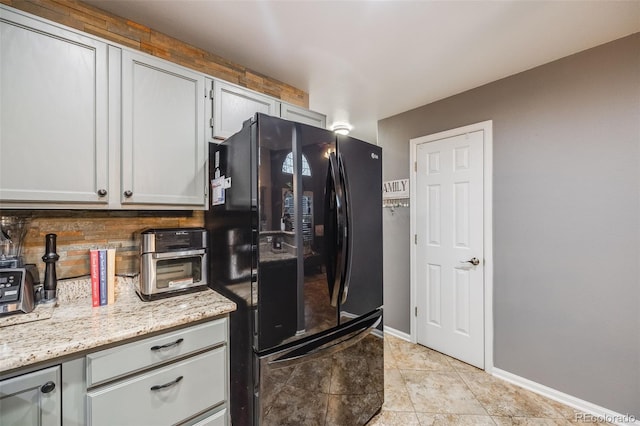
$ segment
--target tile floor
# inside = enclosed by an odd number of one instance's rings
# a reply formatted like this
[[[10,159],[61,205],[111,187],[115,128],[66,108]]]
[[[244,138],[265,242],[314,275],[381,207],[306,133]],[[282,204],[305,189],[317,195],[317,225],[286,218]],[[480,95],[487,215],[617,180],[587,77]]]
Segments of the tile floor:
[[[477,425],[534,425],[539,426],[588,424],[577,422],[574,409],[496,378],[476,368],[440,353],[386,334],[385,339],[385,401],[381,412],[369,422],[367,426]],[[587,423],[594,426],[599,423]]]

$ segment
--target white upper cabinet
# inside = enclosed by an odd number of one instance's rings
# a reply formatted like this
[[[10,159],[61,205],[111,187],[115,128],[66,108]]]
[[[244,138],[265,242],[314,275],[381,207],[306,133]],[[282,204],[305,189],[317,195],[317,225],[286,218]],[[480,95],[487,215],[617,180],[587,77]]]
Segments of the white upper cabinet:
[[[207,209],[207,142],[227,138],[241,129],[244,122],[259,112],[325,128],[325,116],[234,85],[172,63],[30,15],[0,4],[0,208],[187,209]]]
[[[175,205],[205,207],[205,159],[206,141],[204,133],[205,94],[204,75],[150,56],[133,51],[123,50],[122,58],[122,161],[120,202],[124,205]]]
[[[276,99],[248,90],[239,87],[219,80],[214,80],[212,93],[213,103],[213,121],[211,124],[213,131],[212,135],[214,139],[224,139],[241,130],[243,123],[248,119],[258,112],[270,115],[279,116],[279,109],[280,103]]]
[[[314,126],[322,128],[326,128],[326,115],[312,111],[307,109],[282,102],[281,107],[281,118]]]
[[[107,44],[0,7],[0,201],[19,202],[41,202],[106,204],[108,200],[107,67]]]

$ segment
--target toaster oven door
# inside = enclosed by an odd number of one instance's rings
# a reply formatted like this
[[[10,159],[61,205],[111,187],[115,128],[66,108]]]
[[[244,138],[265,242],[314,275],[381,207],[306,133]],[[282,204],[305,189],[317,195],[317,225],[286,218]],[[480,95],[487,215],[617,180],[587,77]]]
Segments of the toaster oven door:
[[[206,272],[206,249],[181,252],[151,253],[146,253],[142,255],[140,284],[142,293],[148,295],[174,291],[183,290],[188,288],[207,285]]]

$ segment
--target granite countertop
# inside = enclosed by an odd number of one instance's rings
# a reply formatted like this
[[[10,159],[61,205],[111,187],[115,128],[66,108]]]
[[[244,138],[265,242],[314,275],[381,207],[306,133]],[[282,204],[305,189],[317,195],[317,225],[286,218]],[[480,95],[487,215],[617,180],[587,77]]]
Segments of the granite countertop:
[[[0,343],[0,374],[35,364],[73,355],[80,356],[89,351],[98,350],[103,346],[172,328],[230,313],[236,309],[236,304],[210,289],[148,302],[141,301],[135,293],[136,278],[117,277],[115,304],[97,307],[91,307],[90,279],[59,281],[57,306],[39,304],[32,313],[0,317],[0,332],[2,336]]]

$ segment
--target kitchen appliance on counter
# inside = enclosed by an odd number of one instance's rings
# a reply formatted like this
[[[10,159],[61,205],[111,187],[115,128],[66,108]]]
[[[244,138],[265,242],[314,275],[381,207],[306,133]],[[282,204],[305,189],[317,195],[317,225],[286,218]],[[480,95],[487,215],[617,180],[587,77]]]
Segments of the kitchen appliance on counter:
[[[17,313],[30,313],[35,307],[35,299],[34,284],[37,280],[38,274],[36,266],[32,264],[24,264],[21,254],[28,223],[28,218],[13,216],[2,216],[0,220],[0,316]]]
[[[208,263],[207,246],[207,231],[202,228],[157,228],[144,230],[140,234],[140,244],[141,250],[139,286],[137,291],[142,300],[152,300],[162,297],[171,296],[190,291],[197,291],[207,289],[207,267]]]
[[[365,425],[382,407],[384,385],[382,315],[382,234],[381,147],[322,129],[257,113],[254,118],[244,123],[243,129],[220,144],[209,143],[209,161],[211,184],[211,204],[205,215],[205,226],[211,239],[210,286],[237,303],[237,310],[230,314],[230,342],[231,416],[233,424],[254,425],[312,424],[323,425]],[[230,246],[237,247],[235,262],[249,269],[240,276],[229,275],[229,256],[225,255]],[[291,220],[283,232],[281,223],[283,216]]]

